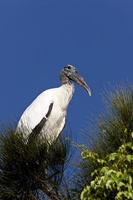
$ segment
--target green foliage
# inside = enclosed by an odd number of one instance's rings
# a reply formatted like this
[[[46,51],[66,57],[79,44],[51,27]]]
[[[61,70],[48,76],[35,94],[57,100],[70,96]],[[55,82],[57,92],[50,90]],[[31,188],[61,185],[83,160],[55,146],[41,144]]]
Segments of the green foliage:
[[[129,86],[130,87],[120,87],[114,91],[109,91],[105,92],[105,99],[107,110],[107,112],[101,115],[100,116],[96,125],[97,127],[95,135],[99,136],[98,137],[94,139],[93,145],[93,149],[99,154],[103,157],[107,155],[107,154],[117,150],[122,143],[128,141],[131,139],[131,135],[129,133],[133,131],[133,87]]]
[[[126,87],[119,87],[113,91],[109,90],[104,93],[104,98],[106,105],[106,110],[102,114],[98,116],[96,120],[92,119],[89,122],[88,128],[85,128],[84,132],[86,143],[87,145],[87,136],[88,138],[88,146],[89,152],[85,150],[82,154],[83,157],[87,157],[87,159],[83,159],[80,164],[80,172],[77,174],[75,174],[74,182],[74,186],[72,190],[72,195],[74,200],[80,199],[80,195],[84,188],[88,187],[95,178],[92,174],[98,169],[100,169],[101,165],[106,165],[107,160],[104,159],[109,155],[113,156],[119,150],[120,146],[124,145],[132,140],[131,135],[133,131],[133,86],[128,86]],[[113,195],[112,193],[110,199],[114,199]],[[97,162],[94,162],[94,159],[91,158],[94,157]],[[92,122],[92,128],[89,128]],[[130,155],[128,157],[130,160]],[[126,163],[123,164],[126,165]]]
[[[50,198],[56,200],[63,199],[65,194],[61,195],[60,191],[60,187],[62,180],[64,169],[68,154],[69,149],[69,145],[68,141],[63,140],[59,139],[50,145],[45,139],[40,141],[39,139],[32,140],[28,142],[25,136],[24,138],[22,133],[17,133],[13,130],[10,129],[0,136],[0,200],[35,200],[40,199],[40,193],[45,195]]]
[[[99,167],[93,171],[91,175],[93,178],[89,185],[86,186],[83,190],[81,194],[81,200],[101,200],[99,199],[105,200],[109,199],[110,200],[125,200],[127,199],[132,200],[133,198],[133,169],[132,171],[133,164],[133,132],[129,134],[132,136],[132,140],[131,141],[120,146],[118,150],[115,152],[108,155],[103,159],[99,158],[98,154],[94,152],[88,151],[87,150],[83,152],[82,151],[82,155],[83,159],[88,159],[99,164]]]

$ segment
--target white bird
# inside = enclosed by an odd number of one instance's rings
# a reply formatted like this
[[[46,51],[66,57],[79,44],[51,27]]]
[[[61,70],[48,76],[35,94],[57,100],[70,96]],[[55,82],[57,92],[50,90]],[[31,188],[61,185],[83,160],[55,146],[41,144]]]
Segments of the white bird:
[[[16,132],[23,131],[28,137],[33,131],[34,130],[39,128],[37,127],[41,127],[40,132],[40,136],[45,137],[46,137],[49,142],[50,140],[50,143],[56,139],[64,128],[67,111],[68,106],[73,95],[75,87],[73,82],[75,82],[82,86],[88,93],[91,97],[91,91],[88,85],[87,84],[77,71],[75,67],[72,65],[66,65],[61,71],[60,78],[61,82],[61,86],[57,88],[49,89],[41,93],[26,109],[23,113],[18,123],[16,131],[18,131]]]

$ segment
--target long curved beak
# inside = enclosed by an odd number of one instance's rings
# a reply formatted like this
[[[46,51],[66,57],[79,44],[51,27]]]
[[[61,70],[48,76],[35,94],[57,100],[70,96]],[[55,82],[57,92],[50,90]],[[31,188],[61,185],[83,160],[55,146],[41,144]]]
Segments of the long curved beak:
[[[73,80],[80,85],[86,90],[89,95],[90,97],[91,95],[91,89],[90,88],[83,78],[79,73],[75,73],[73,76]]]

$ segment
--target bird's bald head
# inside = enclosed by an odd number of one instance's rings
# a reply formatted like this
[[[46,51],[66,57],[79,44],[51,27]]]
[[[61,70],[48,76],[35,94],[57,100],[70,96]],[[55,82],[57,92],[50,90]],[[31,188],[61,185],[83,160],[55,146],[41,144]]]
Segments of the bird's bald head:
[[[67,65],[62,69],[61,74],[61,79],[62,83],[66,83],[70,80],[71,81],[73,81],[80,85],[87,91],[90,96],[91,96],[91,92],[90,88],[83,78],[78,72],[75,66],[69,64]]]

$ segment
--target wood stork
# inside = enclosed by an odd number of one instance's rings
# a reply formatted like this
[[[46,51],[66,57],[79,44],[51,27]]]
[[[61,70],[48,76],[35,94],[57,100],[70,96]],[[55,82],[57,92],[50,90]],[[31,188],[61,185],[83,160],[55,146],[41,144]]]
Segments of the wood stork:
[[[56,88],[49,89],[41,93],[27,108],[22,115],[18,123],[16,131],[24,131],[24,132],[28,137],[33,131],[34,130],[38,130],[39,127],[41,127],[40,131],[40,135],[47,138],[50,142],[54,141],[59,135],[61,132],[65,124],[66,115],[67,113],[67,109],[74,92],[75,87],[73,82],[75,82],[82,86],[88,93],[91,97],[91,91],[89,87],[85,81],[80,75],[77,71],[75,66],[69,64],[64,67],[61,71],[60,75],[61,85],[60,87]]]

